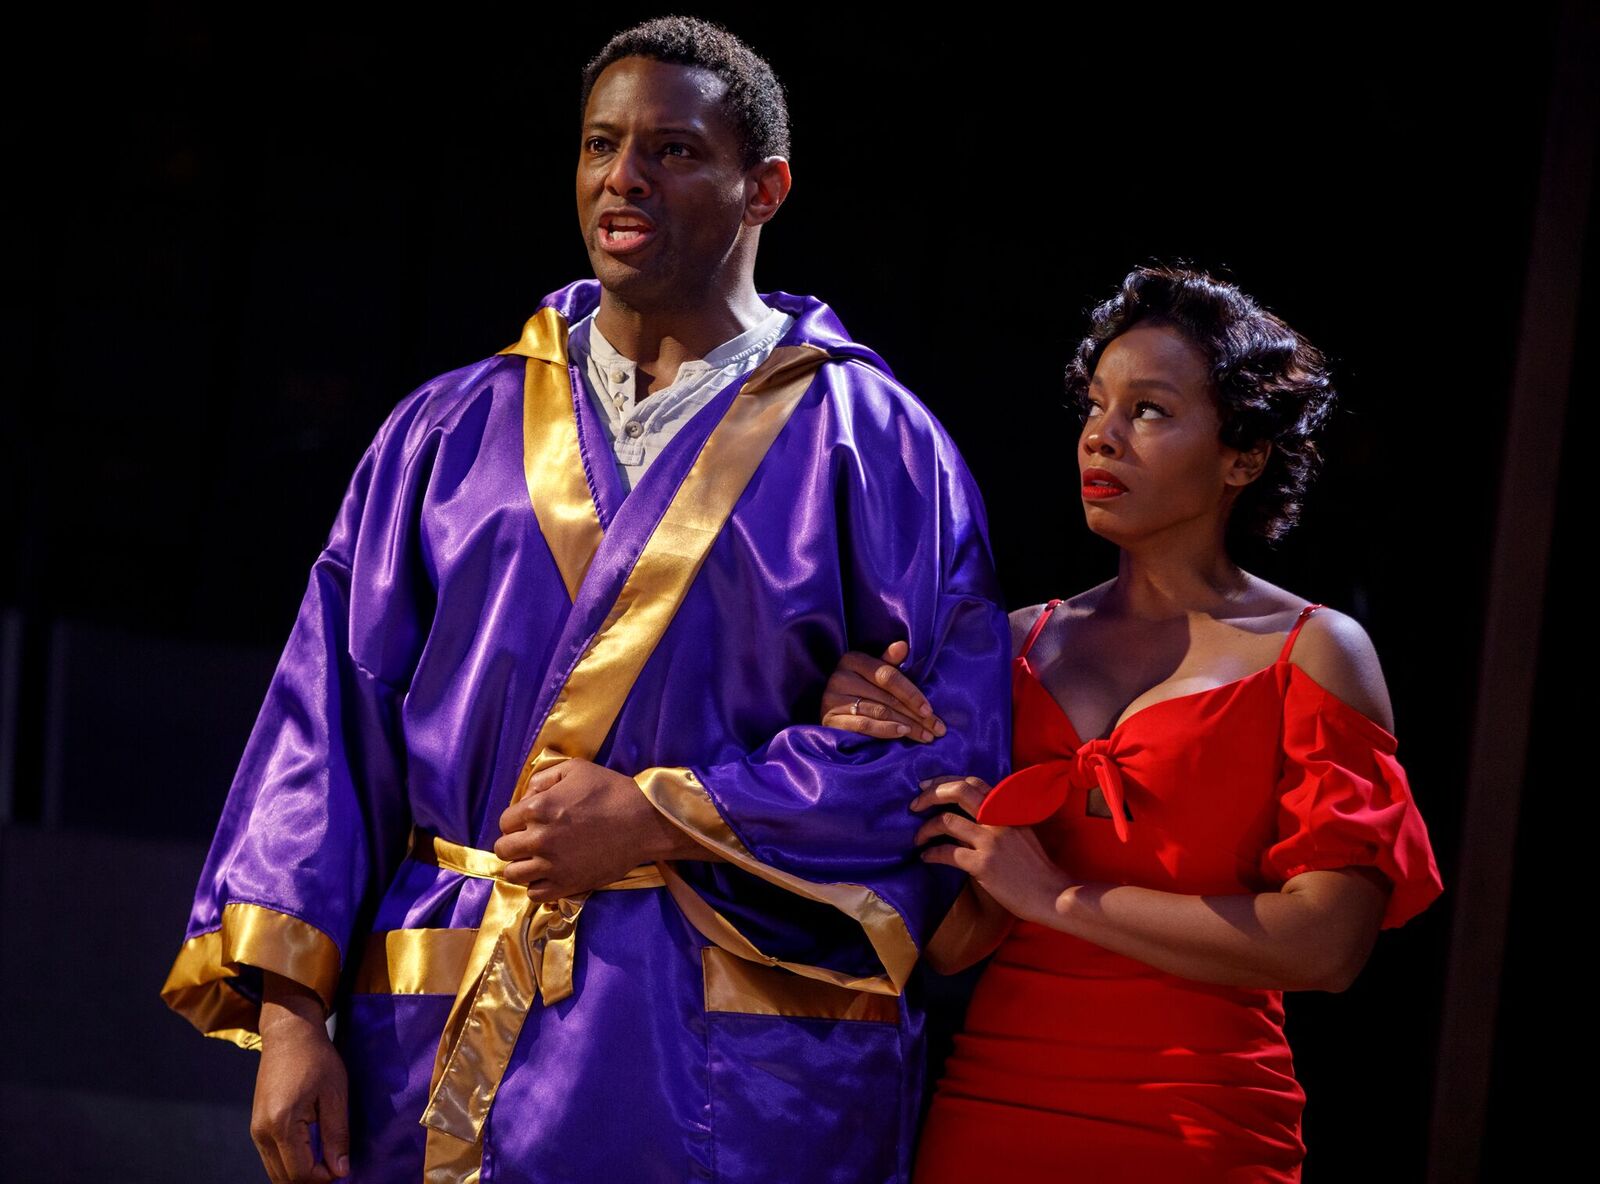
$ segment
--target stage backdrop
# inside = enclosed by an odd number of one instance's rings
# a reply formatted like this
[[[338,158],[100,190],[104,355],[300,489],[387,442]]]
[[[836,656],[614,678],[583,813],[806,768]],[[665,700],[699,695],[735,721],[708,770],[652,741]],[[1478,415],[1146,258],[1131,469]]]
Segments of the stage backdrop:
[[[243,740],[350,471],[389,407],[418,383],[508,344],[541,294],[588,272],[572,202],[579,67],[612,31],[652,12],[625,4],[595,18],[511,5],[416,18],[265,9],[224,23],[211,9],[153,3],[18,36],[2,132],[11,179],[0,195],[8,273],[0,335],[8,378],[0,430],[3,846],[0,1107],[5,1163],[51,1164],[32,1179],[165,1179],[176,1164],[217,1180],[254,1161],[245,1127],[252,1058],[192,1035],[154,993],[181,934],[186,899]],[[1260,574],[1360,617],[1377,643],[1394,698],[1403,759],[1453,884],[1494,501],[1555,25],[1553,6],[1530,3],[1479,29],[1384,12],[1228,9],[1175,19],[1145,11],[973,9],[962,18],[864,16],[856,6],[765,9],[704,5],[769,56],[791,93],[794,194],[763,238],[759,286],[821,296],[947,424],[985,492],[1000,573],[1012,608],[1075,592],[1110,575],[1114,554],[1084,531],[1060,371],[1094,304],[1136,263],[1183,259],[1232,277],[1330,353],[1344,399],[1327,448],[1328,468],[1296,537],[1250,562]],[[1422,1180],[1451,907],[1450,895],[1417,923],[1383,937],[1363,978],[1345,995],[1291,997],[1289,1029],[1307,1092],[1308,1181]],[[1547,962],[1514,925],[1504,1031],[1527,1033]],[[1534,915],[1558,815],[1552,808],[1523,832],[1517,919]],[[1492,1095],[1490,1153],[1511,1155],[1517,1089]],[[1570,706],[1554,695],[1539,703],[1539,753],[1553,752]],[[1544,661],[1575,665],[1564,625]],[[1527,1070],[1503,1041],[1512,1081]],[[1566,498],[1563,539],[1580,529]],[[1551,607],[1578,618],[1572,593]]]

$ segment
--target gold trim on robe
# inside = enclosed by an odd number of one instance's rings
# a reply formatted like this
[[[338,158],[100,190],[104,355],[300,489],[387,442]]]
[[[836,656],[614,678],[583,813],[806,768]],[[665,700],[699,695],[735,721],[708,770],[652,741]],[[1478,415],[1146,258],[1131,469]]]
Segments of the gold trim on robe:
[[[219,929],[190,938],[182,947],[160,992],[164,1001],[205,1035],[225,1039],[247,1049],[259,1049],[259,1002],[238,990],[229,980],[239,977],[241,966],[248,965],[289,978],[317,992],[325,1011],[331,1009],[340,969],[340,951],[331,937],[313,925],[282,912],[260,905],[236,902],[225,905]]]
[[[533,511],[561,575],[570,599],[574,601],[604,534],[585,474],[574,408],[567,350],[567,323],[554,308],[545,308],[528,320],[520,341],[500,353],[525,356],[523,429],[525,478]]]
[[[476,878],[502,880],[508,863],[489,851],[469,847],[446,840],[440,836],[414,828],[409,856],[413,860]],[[664,882],[655,865],[641,865],[632,869],[623,877],[599,890],[621,890],[664,887]]]
[[[546,307],[538,311],[527,320],[517,341],[499,351],[498,355],[516,355],[563,366],[568,364],[567,340],[568,328],[566,320],[556,308]]]
[[[413,828],[409,857],[418,862],[454,871],[472,878],[501,879],[507,863],[492,852],[468,847],[448,841],[439,836],[417,828]]]
[[[559,693],[527,758],[511,800],[519,801],[534,773],[569,757],[592,758],[604,740],[638,676],[664,634],[740,495],[806,390],[825,355],[813,346],[777,347],[734,397],[638,556],[616,600]]]
[[[734,395],[641,551],[613,605],[561,689],[530,750],[510,800],[520,801],[533,774],[569,758],[592,759],[610,730],[636,680],[682,602],[733,508],[828,355],[811,345],[776,348]],[[481,1131],[527,1014],[538,995],[549,1005],[571,994],[573,939],[585,896],[535,905],[522,889],[496,881],[438,1049],[423,1124],[428,1127],[424,1177],[431,1182],[474,1178],[482,1159]],[[529,350],[547,349],[549,342],[531,329],[534,339]]]
[[[411,994],[454,995],[458,989],[477,932],[474,928],[386,930],[370,934],[352,989],[354,994],[404,995]]]
[[[701,949],[706,1012],[733,1013],[897,1024],[900,1017],[897,997],[851,990],[796,975],[780,969],[759,965],[711,945]]]
[[[822,967],[782,961],[758,949],[667,865],[662,865],[669,892],[696,929],[721,948],[751,961],[782,967],[797,974],[855,990],[896,996],[903,989],[918,955],[917,947],[901,916],[881,896],[862,885],[842,883],[814,883],[760,862],[742,843],[721,816],[703,784],[692,771],[684,768],[651,768],[634,777],[648,800],[670,821],[703,846],[745,870],[802,897],[832,906],[858,922],[887,974],[862,978]]]

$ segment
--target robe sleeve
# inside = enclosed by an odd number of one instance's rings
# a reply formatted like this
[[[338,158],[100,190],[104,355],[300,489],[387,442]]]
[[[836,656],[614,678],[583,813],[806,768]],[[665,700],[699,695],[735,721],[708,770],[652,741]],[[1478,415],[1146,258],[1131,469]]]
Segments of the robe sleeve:
[[[1010,732],[1009,623],[999,602],[981,497],[955,447],[929,415],[923,433],[902,430],[880,450],[860,439],[834,482],[847,648],[877,653],[898,637],[908,640],[911,652],[903,668],[935,706],[948,732],[930,744],[878,739],[814,724],[789,725],[738,759],[682,768],[652,768],[635,775],[648,798],[665,816],[727,862],[680,862],[669,866],[668,886],[691,922],[715,944],[738,956],[853,989],[898,995],[916,958],[963,885],[962,873],[920,860],[912,841],[923,819],[908,809],[921,780],[936,774],[975,774],[993,782],[1008,770]]]
[[[225,802],[178,957],[161,992],[167,1004],[206,1034],[257,1048],[262,971],[271,971],[313,988],[331,1010],[354,935],[361,933],[380,885],[403,855],[409,821],[399,717],[401,695],[426,618],[426,579],[411,569],[415,467],[386,442],[403,431],[403,403],[364,456],[351,482],[326,545],[315,562],[293,627]]]
[[[1425,823],[1412,797],[1406,773],[1395,758],[1397,741],[1389,732],[1329,692],[1293,666],[1284,707],[1284,766],[1279,788],[1277,836],[1261,858],[1261,873],[1271,883],[1280,884],[1303,872],[1361,866],[1377,868],[1394,886],[1381,925],[1386,928],[1400,925],[1426,908],[1443,890]]]

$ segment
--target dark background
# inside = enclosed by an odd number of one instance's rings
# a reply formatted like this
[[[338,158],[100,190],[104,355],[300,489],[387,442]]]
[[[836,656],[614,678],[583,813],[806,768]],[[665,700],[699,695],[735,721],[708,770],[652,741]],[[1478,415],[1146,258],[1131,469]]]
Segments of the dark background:
[[[4,110],[4,403],[0,410],[0,824],[0,1158],[23,1180],[239,1179],[256,1170],[245,1122],[254,1057],[192,1033],[156,999],[229,778],[351,469],[387,410],[416,384],[509,344],[542,294],[588,273],[572,205],[579,67],[610,33],[656,11],[623,4],[591,19],[508,5],[421,22],[394,9],[339,16],[264,9],[224,21],[206,9],[148,3],[19,32],[10,47]],[[1179,18],[1149,10],[970,13],[967,20],[701,5],[768,56],[791,93],[796,189],[763,243],[758,286],[820,295],[947,424],[985,492],[997,562],[1011,608],[1073,593],[1111,574],[1115,553],[1085,532],[1075,491],[1076,420],[1062,407],[1061,368],[1093,305],[1136,263],[1183,258],[1233,278],[1332,355],[1344,402],[1301,530],[1251,569],[1364,621],[1385,661],[1406,763],[1448,886],[1455,884],[1496,505],[1559,8],[1531,2],[1491,27],[1389,11],[1245,9]],[[1343,996],[1292,995],[1289,1028],[1306,1092],[1307,1181],[1424,1179],[1453,908],[1451,893],[1422,918],[1384,937],[1360,981]],[[1485,1145],[1484,1179],[1546,1153],[1523,1143],[1532,1047],[1543,1038],[1544,962],[1533,922],[1556,873],[1558,746],[1577,714],[1560,681],[1574,673],[1580,477],[1564,466]],[[1593,427],[1593,406],[1574,398],[1565,448]],[[1597,320],[1591,235],[1580,324]],[[1593,350],[1577,355],[1573,392],[1594,388]]]

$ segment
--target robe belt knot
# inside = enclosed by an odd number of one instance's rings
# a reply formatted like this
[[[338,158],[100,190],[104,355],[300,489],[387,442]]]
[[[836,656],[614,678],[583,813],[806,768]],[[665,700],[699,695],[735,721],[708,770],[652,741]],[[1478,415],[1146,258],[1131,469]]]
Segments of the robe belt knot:
[[[419,829],[413,832],[411,856],[419,861],[494,882],[462,984],[445,1029],[435,1064],[430,1100],[421,1123],[469,1142],[477,1141],[529,1010],[538,996],[549,1006],[572,996],[577,920],[590,893],[544,902],[531,901],[525,887],[503,879],[506,863],[490,852],[459,845]],[[656,865],[643,865],[595,891],[664,887],[665,881]]]

